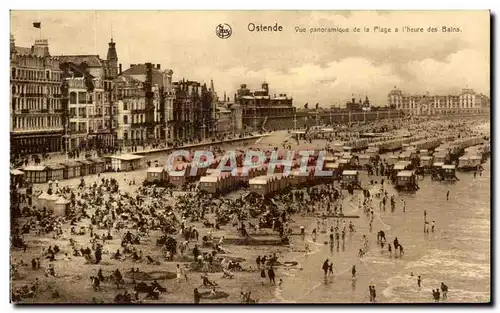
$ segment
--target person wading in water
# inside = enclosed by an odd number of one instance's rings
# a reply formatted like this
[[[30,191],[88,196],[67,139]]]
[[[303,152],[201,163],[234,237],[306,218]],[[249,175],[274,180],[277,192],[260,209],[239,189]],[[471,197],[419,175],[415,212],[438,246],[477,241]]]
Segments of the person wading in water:
[[[323,264],[322,268],[324,272],[324,276],[327,277],[328,272],[329,268],[329,261],[327,258]]]

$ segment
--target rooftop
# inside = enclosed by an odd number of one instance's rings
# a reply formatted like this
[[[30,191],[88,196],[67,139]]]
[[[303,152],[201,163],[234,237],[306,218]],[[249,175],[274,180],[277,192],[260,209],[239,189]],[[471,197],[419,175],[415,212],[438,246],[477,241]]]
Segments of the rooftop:
[[[136,160],[144,158],[145,157],[137,155],[129,154],[125,154],[121,155],[115,155],[110,157],[115,159],[127,161],[133,160]]]
[[[62,62],[71,62],[79,65],[84,63],[88,65],[86,66],[93,67],[101,67],[104,65],[105,61],[101,59],[100,59],[98,55],[63,55],[58,58]]]

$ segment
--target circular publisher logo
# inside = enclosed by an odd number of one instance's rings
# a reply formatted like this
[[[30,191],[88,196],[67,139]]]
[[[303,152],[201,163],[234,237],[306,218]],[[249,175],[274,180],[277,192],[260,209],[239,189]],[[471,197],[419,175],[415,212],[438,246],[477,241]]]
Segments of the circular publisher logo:
[[[216,34],[219,38],[224,39],[225,39],[229,38],[232,34],[232,30],[231,26],[225,23],[223,23],[216,26]]]

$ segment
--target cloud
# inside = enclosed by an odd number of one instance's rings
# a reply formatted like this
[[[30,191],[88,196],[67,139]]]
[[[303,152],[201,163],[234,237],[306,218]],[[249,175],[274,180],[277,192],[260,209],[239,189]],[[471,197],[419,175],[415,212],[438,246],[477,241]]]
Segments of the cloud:
[[[474,50],[468,49],[459,51],[450,55],[442,62],[430,59],[409,62],[406,66],[406,71],[412,76],[414,81],[420,82],[411,89],[415,92],[420,92],[427,90],[432,93],[436,93],[457,92],[457,86],[472,88],[479,91],[483,91],[485,86],[490,86],[490,65],[489,56]]]
[[[387,97],[387,86],[397,85],[401,83],[400,79],[394,74],[390,65],[376,66],[366,59],[358,58],[351,58],[329,63],[325,68],[314,64],[305,64],[299,67],[291,68],[288,73],[284,73],[267,69],[255,71],[243,67],[233,68],[227,71],[223,77],[217,80],[215,88],[219,91],[218,86],[230,86],[229,90],[225,90],[231,98],[240,84],[246,83],[250,89],[259,89],[261,83],[265,81],[270,84],[270,90],[272,94],[286,93],[293,95],[297,106],[307,102],[318,103],[322,106],[341,105],[354,94],[356,98],[368,96],[379,105],[385,105]],[[199,76],[210,76],[211,68],[206,67],[197,70]],[[379,94],[370,92],[370,90],[384,89],[384,93]]]
[[[208,82],[213,79],[218,93],[232,95],[243,82],[256,89],[265,79],[274,93],[291,93],[299,107],[305,102],[314,103],[319,102],[322,106],[343,103],[354,93],[356,97],[368,95],[377,105],[386,105],[387,94],[395,85],[411,94],[425,90],[441,93],[459,90],[467,85],[484,93],[489,93],[489,64],[490,20],[488,11],[389,11],[385,12],[361,11],[184,11],[11,11],[11,29],[18,45],[30,46],[39,33],[30,27],[34,20],[42,21],[42,32],[49,40],[51,52],[55,55],[66,54],[98,54],[105,58],[112,27],[119,59],[125,69],[132,63],[152,62],[174,70],[174,79],[184,78]],[[370,33],[321,34],[295,33],[295,27],[349,27],[370,28]],[[247,27],[249,22],[267,25],[281,24],[285,30],[280,33],[264,33],[248,32]],[[231,25],[234,34],[229,39],[221,40],[215,34],[215,26],[222,22]],[[462,31],[454,33],[427,33],[427,27],[458,26]],[[404,26],[425,28],[423,33],[411,33],[395,32],[395,28],[401,30]],[[375,26],[392,29],[388,34],[372,32]]]

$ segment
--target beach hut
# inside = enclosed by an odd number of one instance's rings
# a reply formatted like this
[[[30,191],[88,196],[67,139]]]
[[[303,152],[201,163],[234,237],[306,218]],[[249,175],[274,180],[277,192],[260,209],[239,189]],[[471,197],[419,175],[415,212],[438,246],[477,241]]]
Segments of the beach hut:
[[[405,170],[401,171],[397,174],[396,187],[398,189],[414,190],[418,188],[417,185],[416,176],[414,172],[412,171],[408,171]]]
[[[269,193],[268,189],[268,178],[265,176],[260,176],[249,180],[249,183],[250,191],[258,194],[263,196]]]
[[[455,171],[456,169],[455,165],[442,165],[442,175],[444,179],[456,179],[456,175]]]
[[[308,175],[306,171],[302,171],[302,173],[300,169],[293,169],[290,176],[290,185],[295,186],[297,186],[305,184],[307,181]]]
[[[64,171],[64,179],[69,179],[77,177],[79,177],[81,172],[81,168],[82,164],[77,161],[71,160],[67,160],[61,163],[65,168]]]
[[[165,169],[162,167],[152,167],[147,170],[147,176],[146,180],[150,183],[163,183],[165,179]]]
[[[54,215],[59,216],[64,216],[67,210],[68,208],[69,210],[70,201],[64,198],[65,197],[60,197],[56,200],[58,201],[55,201],[53,209]]]
[[[47,167],[47,179],[55,181],[56,180],[60,180],[64,179],[64,172],[65,166],[64,166],[60,164],[48,164]]]
[[[46,166],[40,165],[36,166],[28,166],[23,169],[23,173],[24,172],[26,176],[25,177],[26,181],[32,183],[44,183],[48,181],[47,176]]]
[[[191,169],[189,164],[187,163],[179,163],[175,165],[175,166],[171,171],[167,170],[168,179],[170,184],[172,184],[176,186],[181,186],[185,184],[190,176],[190,171]]]
[[[11,185],[13,186],[17,186],[22,187],[24,184],[24,177],[25,175],[23,171],[17,169],[13,169],[11,170],[10,171]]]
[[[342,173],[342,181],[346,183],[350,183],[357,184],[359,183],[359,176],[358,171],[354,170],[344,170]]]
[[[111,157],[111,164],[112,170],[117,171],[131,171],[142,168],[142,161],[144,157],[139,155],[128,154],[118,155],[112,156]]]
[[[92,168],[94,165],[94,163],[92,161],[88,160],[81,160],[78,162],[82,164],[81,165],[80,176],[84,176],[92,174]]]
[[[98,174],[104,172],[106,168],[106,163],[103,159],[97,158],[90,158],[86,160],[92,161],[93,165],[91,165],[90,170],[91,174]]]
[[[427,169],[432,168],[433,162],[433,157],[428,155],[424,156],[421,156],[420,159],[420,168],[425,168]]]
[[[209,193],[215,194],[218,193],[219,189],[219,177],[216,175],[211,175],[207,176],[200,177],[199,190],[205,191]]]
[[[330,171],[332,172],[332,176],[326,178],[329,178],[334,179],[338,178],[339,174],[339,164],[334,162],[335,163],[327,163],[325,166],[325,171]]]
[[[363,154],[358,156],[359,160],[359,166],[363,168],[367,168],[370,164],[372,157],[372,156],[367,154]]]

